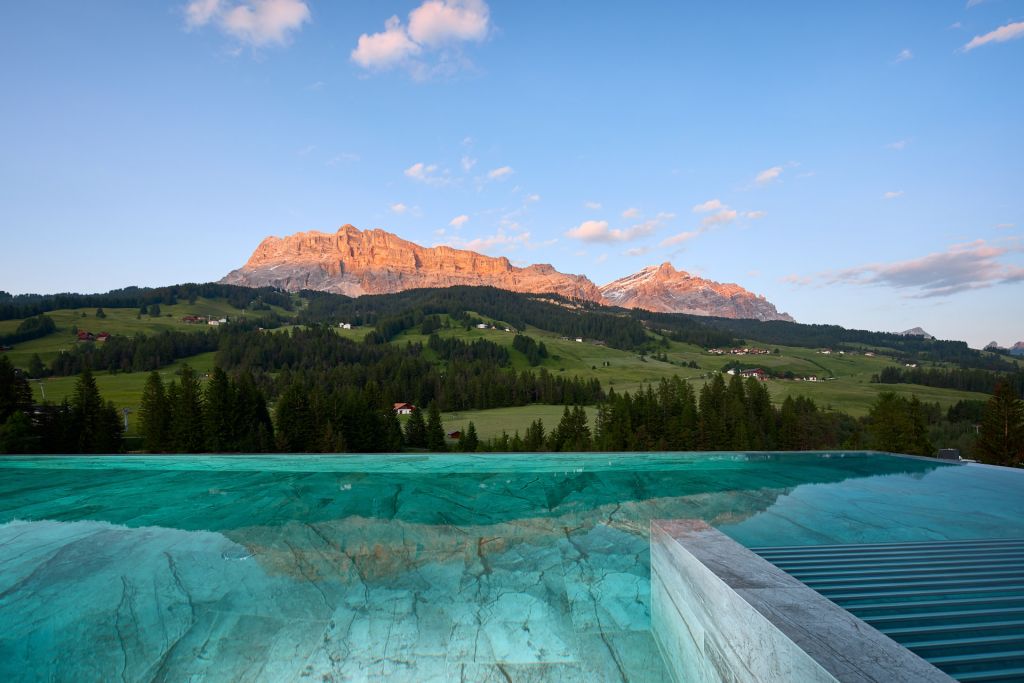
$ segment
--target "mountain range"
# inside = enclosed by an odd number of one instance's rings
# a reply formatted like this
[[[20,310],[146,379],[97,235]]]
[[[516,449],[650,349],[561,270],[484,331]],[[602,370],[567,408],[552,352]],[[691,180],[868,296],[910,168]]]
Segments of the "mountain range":
[[[493,257],[447,246],[423,247],[382,229],[360,230],[346,223],[335,234],[316,231],[301,232],[285,237],[266,237],[243,266],[223,277],[222,283],[254,287],[271,286],[290,291],[306,289],[334,292],[351,296],[399,292],[407,289],[446,287],[458,285],[489,286],[524,293],[553,293],[603,304],[662,312],[767,320],[794,320],[787,313],[780,313],[772,303],[738,285],[711,281],[676,270],[668,263],[649,267],[598,288],[587,276],[561,273],[548,263],[517,267],[504,257]]]

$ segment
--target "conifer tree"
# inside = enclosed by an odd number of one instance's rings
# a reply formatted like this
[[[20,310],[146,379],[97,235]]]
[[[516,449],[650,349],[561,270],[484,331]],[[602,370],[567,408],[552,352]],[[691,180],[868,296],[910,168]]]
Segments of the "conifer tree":
[[[16,412],[28,413],[33,405],[33,395],[29,383],[22,373],[13,367],[6,355],[2,355],[0,359],[0,425]]]
[[[151,452],[162,452],[168,448],[168,433],[170,413],[163,384],[158,372],[153,370],[148,377],[141,398],[139,412],[139,429],[143,439],[144,448]]]
[[[474,423],[470,421],[465,430],[460,434],[459,445],[460,450],[464,452],[476,452],[479,446],[479,441],[476,429]]]
[[[436,401],[431,401],[428,410],[428,416],[426,426],[426,445],[429,450],[435,452],[444,452],[448,450],[445,440],[445,434],[438,407]]]
[[[532,452],[539,451],[543,449],[545,442],[545,431],[542,420],[539,418],[530,424],[526,431],[522,441],[522,450]],[[518,438],[518,432],[515,437]]]
[[[408,446],[414,448],[427,448],[427,439],[426,424],[423,417],[422,412],[419,408],[414,408],[410,414],[405,426],[405,441]]]
[[[170,432],[173,449],[178,452],[191,453],[203,452],[205,446],[202,395],[198,379],[190,366],[185,363],[181,370],[176,396],[172,408]]]
[[[214,367],[205,391],[205,399],[203,403],[204,430],[206,438],[206,449],[211,452],[228,452],[237,450],[237,436],[235,431],[236,417],[236,404],[234,388],[227,375],[220,367]]]
[[[1007,382],[1000,382],[984,408],[975,454],[978,459],[991,464],[1010,466],[1020,466],[1024,457],[1024,402],[1018,399],[1012,387]]]

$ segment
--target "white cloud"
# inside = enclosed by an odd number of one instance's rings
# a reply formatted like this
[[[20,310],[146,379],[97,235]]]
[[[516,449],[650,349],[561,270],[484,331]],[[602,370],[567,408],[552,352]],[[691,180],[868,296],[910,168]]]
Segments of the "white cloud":
[[[704,231],[698,230],[692,231],[685,231],[669,237],[663,240],[659,245],[661,247],[673,246],[690,240],[700,235]]]
[[[899,52],[894,61],[895,63],[899,63],[905,61],[911,60],[914,56],[911,50],[906,47]]]
[[[1015,223],[1000,223],[995,226],[998,229],[1011,229],[1015,227]]]
[[[243,43],[256,47],[273,44],[283,45],[287,43],[292,33],[298,30],[311,19],[309,7],[303,0],[193,0],[185,6],[186,25],[190,30],[213,24],[222,32]]]
[[[391,205],[390,210],[394,213],[399,214],[403,214],[407,212],[408,206],[403,203],[399,202]]]
[[[731,223],[737,219],[738,215],[737,211],[724,206],[723,209],[702,219],[701,225],[706,228],[712,226]]]
[[[464,224],[470,220],[470,216],[463,214],[458,216],[457,216],[450,221],[449,225],[457,229],[461,228]]]
[[[452,42],[467,41],[482,41],[487,35],[489,27],[489,8],[483,0],[428,0],[410,13],[408,33],[413,40],[423,45],[434,46]]]
[[[589,201],[584,202],[584,207],[590,210],[600,210],[602,207],[601,202]]]
[[[566,236],[588,242],[627,242],[645,236],[653,232],[663,223],[675,217],[673,213],[663,212],[652,218],[624,229],[611,229],[608,222],[603,220],[591,220],[585,221],[578,226],[566,232]]]
[[[966,52],[989,43],[998,43],[1024,37],[1024,22],[1016,22],[1004,25],[986,34],[972,38],[962,49]]]
[[[775,181],[779,178],[783,171],[782,166],[775,166],[768,169],[764,170],[757,174],[755,181],[758,185],[765,185]]]
[[[497,234],[475,238],[470,240],[465,240],[456,236],[450,237],[448,241],[441,244],[456,248],[474,251],[486,251],[496,247],[503,247],[507,249],[514,249],[520,246],[530,247],[530,233],[525,231],[511,236],[500,229]]]
[[[437,174],[438,168],[435,164],[426,164],[422,162],[418,162],[403,171],[404,175],[414,180],[430,185],[444,185],[450,182],[448,178]]]
[[[362,34],[358,39],[356,48],[351,52],[350,59],[364,68],[384,70],[404,63],[411,57],[418,55],[422,48],[410,39],[397,16],[393,16],[385,22],[385,31],[372,34]]]
[[[968,9],[981,4],[986,1],[984,0],[967,0],[966,6]]]
[[[762,218],[767,215],[767,212],[762,210],[756,210],[752,211],[748,211],[743,214],[748,219],[752,220],[756,220]]]
[[[566,232],[566,236],[576,239],[595,242],[610,241],[609,232],[609,225],[607,221],[588,220],[583,222],[578,226]]]
[[[353,62],[368,70],[384,70],[399,66],[406,67],[415,78],[423,79],[438,73],[451,73],[466,62],[457,53],[457,44],[470,41],[479,42],[486,38],[490,27],[488,5],[482,0],[426,0],[408,14],[408,26],[404,25],[398,16],[393,16],[385,22],[385,30],[379,33],[361,34],[350,56]],[[437,58],[437,65],[431,66],[420,60],[430,50]]]
[[[500,180],[505,178],[514,173],[513,169],[509,166],[501,166],[503,167],[495,168],[488,172],[487,177],[492,180]]]
[[[900,151],[906,148],[910,141],[904,140],[899,140],[894,142],[893,142],[886,145],[886,148],[895,150]]]
[[[641,212],[638,208],[634,207],[630,207],[623,211],[621,215],[624,218],[634,218],[639,216]]]
[[[535,193],[527,196],[525,201],[529,203],[537,202],[541,200],[541,196]]]
[[[719,210],[725,207],[725,206],[720,200],[716,198],[704,202],[693,207],[692,211],[696,213],[704,213]]]
[[[638,247],[634,248],[630,248],[623,252],[623,255],[633,257],[643,255],[650,251],[650,247]]]
[[[897,198],[903,195],[904,191],[901,190],[897,191],[888,191],[883,194],[883,199],[889,200]]]
[[[461,165],[464,171],[468,172],[474,167],[477,162],[477,160],[468,156],[469,155],[464,155],[461,159]]]

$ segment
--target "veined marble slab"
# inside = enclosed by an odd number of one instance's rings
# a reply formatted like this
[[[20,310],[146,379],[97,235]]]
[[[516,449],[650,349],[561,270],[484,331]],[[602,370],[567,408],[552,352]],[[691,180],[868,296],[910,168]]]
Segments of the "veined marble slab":
[[[687,683],[799,681],[809,683],[891,683],[901,681],[948,683],[953,679],[856,617],[701,520],[653,520],[651,526],[651,613],[653,633],[676,680]]]

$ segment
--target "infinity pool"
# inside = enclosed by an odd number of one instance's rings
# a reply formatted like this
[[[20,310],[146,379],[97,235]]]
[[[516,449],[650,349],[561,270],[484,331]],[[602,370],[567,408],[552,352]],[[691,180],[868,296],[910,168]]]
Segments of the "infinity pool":
[[[741,453],[299,456],[165,456],[0,458],[0,680],[533,681],[669,681],[650,631],[649,521],[656,518],[702,518],[747,547],[1024,537],[1024,472],[870,453]]]

